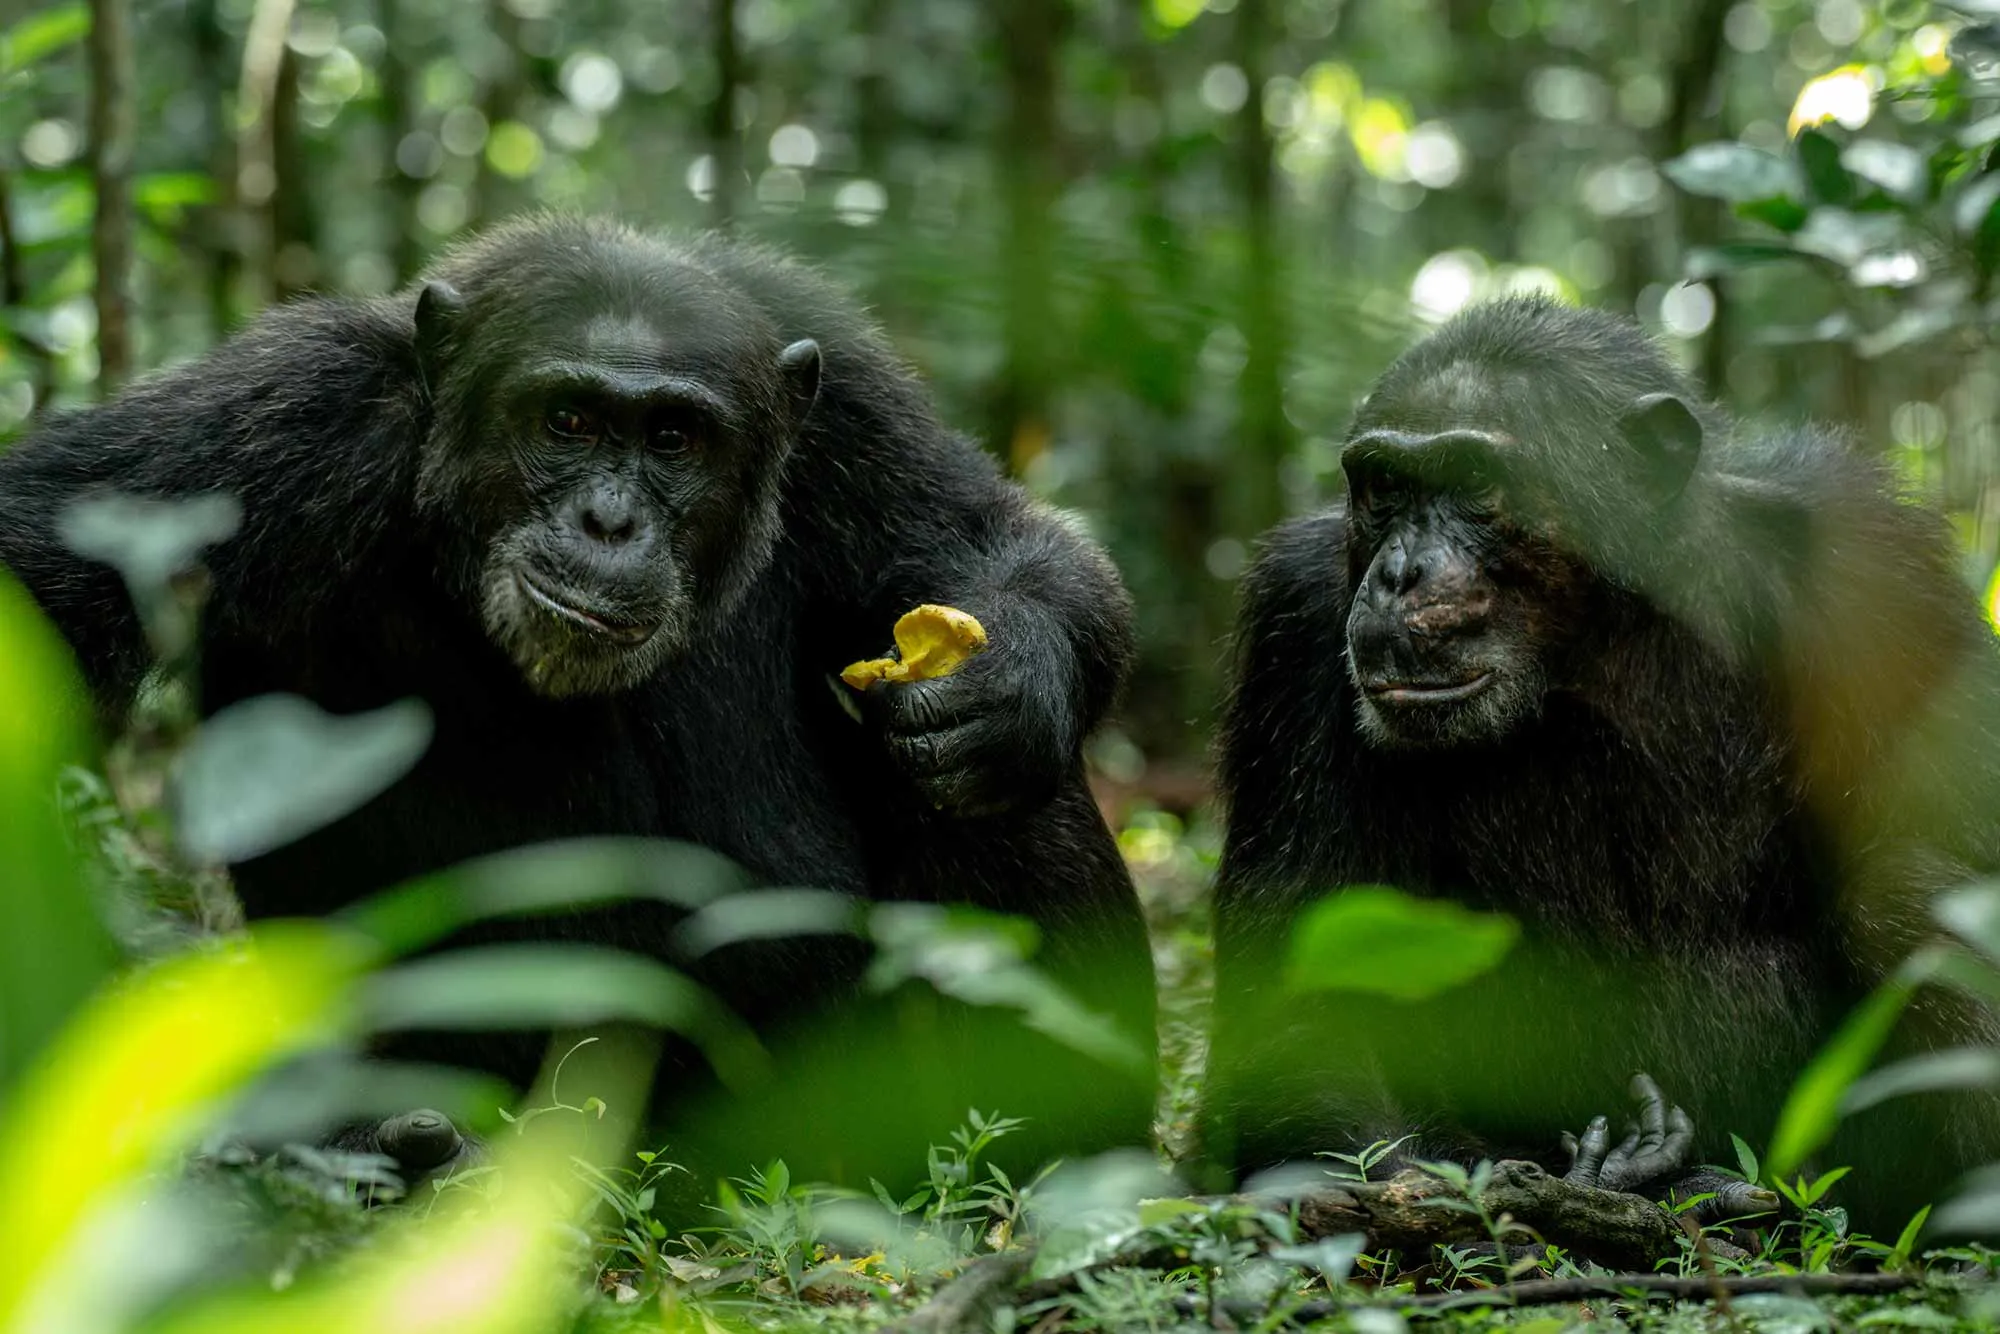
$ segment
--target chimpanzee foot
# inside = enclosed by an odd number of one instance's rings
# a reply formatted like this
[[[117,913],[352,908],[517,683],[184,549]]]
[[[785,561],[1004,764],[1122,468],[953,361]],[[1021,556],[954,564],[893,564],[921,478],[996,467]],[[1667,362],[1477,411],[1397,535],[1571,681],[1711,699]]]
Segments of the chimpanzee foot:
[[[1610,1140],[1606,1116],[1593,1118],[1580,1139],[1565,1132],[1561,1142],[1573,1160],[1565,1181],[1624,1193],[1684,1170],[1693,1138],[1693,1124],[1683,1109],[1668,1104],[1654,1080],[1641,1072],[1633,1077],[1629,1091],[1639,1103],[1638,1120],[1615,1147]]]

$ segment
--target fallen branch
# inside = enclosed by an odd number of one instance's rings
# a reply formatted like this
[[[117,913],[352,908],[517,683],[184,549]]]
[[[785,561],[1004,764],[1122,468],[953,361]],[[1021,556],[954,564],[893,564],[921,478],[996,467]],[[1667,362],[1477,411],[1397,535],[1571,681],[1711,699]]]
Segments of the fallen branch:
[[[1282,1313],[1287,1323],[1306,1324],[1361,1307],[1401,1310],[1444,1310],[1474,1307],[1524,1307],[1585,1301],[1591,1298],[1639,1293],[1682,1300],[1706,1300],[1764,1293],[1788,1293],[1803,1296],[1886,1293],[1908,1289],[1918,1281],[1910,1275],[1884,1273],[1739,1275],[1720,1277],[1627,1273],[1588,1277],[1523,1281],[1506,1286],[1357,1302],[1318,1300],[1306,1302]],[[1262,1320],[1272,1313],[1266,1305],[1252,1302],[1224,1301],[1221,1308],[1233,1319]],[[1206,1315],[1208,1303],[1188,1296],[1175,1302],[1181,1314]]]
[[[1257,1209],[1290,1209],[1296,1215],[1298,1242],[1356,1233],[1365,1235],[1364,1250],[1426,1251],[1436,1244],[1493,1241],[1485,1219],[1494,1219],[1505,1241],[1537,1239],[1621,1268],[1644,1269],[1677,1252],[1685,1235],[1674,1215],[1644,1197],[1567,1182],[1529,1161],[1498,1161],[1475,1210],[1450,1181],[1412,1169],[1380,1182],[1332,1182],[1292,1196],[1230,1196],[1213,1202]],[[1554,1302],[1636,1289],[1687,1296],[1780,1290],[1829,1291],[1887,1291],[1911,1281],[1896,1275],[1817,1275],[1719,1279],[1667,1277],[1644,1271],[1601,1278],[1527,1281],[1502,1289],[1441,1294],[1378,1304],[1401,1308],[1469,1304]],[[934,1334],[988,1328],[990,1314],[1001,1306],[1062,1297],[1077,1290],[1077,1271],[1026,1282],[1038,1250],[1032,1246],[979,1260],[892,1328],[898,1334]],[[1156,1236],[1086,1267],[1092,1271],[1116,1268],[1170,1268],[1187,1262],[1187,1254]],[[1329,1312],[1338,1304],[1318,1303]]]

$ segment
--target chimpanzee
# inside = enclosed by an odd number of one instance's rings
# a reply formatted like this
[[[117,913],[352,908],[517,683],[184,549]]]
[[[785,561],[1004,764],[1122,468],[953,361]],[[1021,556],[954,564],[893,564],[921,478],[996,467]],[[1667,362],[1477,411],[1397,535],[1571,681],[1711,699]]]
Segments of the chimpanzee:
[[[1071,523],[1002,478],[982,450],[941,426],[924,391],[850,297],[805,267],[759,247],[708,237],[669,239],[601,220],[548,217],[503,226],[450,252],[413,289],[380,299],[313,299],[276,309],[198,361],[152,376],[104,405],[52,420],[0,460],[0,556],[60,627],[114,717],[149,667],[144,639],[118,574],[66,550],[58,521],[72,501],[106,490],[170,497],[224,490],[241,499],[241,531],[212,551],[199,661],[204,709],[283,690],[344,714],[416,696],[435,717],[432,747],[409,778],[321,833],[231,869],[250,915],[324,913],[411,876],[528,842],[583,835],[671,836],[723,852],[764,884],[822,887],[872,899],[946,900],[1029,917],[1042,929],[1041,963],[1153,1050],[1151,960],[1132,886],[1083,780],[1079,745],[1110,702],[1131,653],[1130,603],[1108,558]],[[722,1119],[748,1136],[742,1152],[785,1153],[800,1176],[922,1171],[924,1143],[943,1140],[971,1105],[1037,1117],[1025,1139],[1047,1153],[1145,1141],[1152,1088],[973,1017],[978,1039],[956,1064],[905,1050],[867,1107],[868,1137],[802,1088]],[[698,976],[767,1032],[822,1017],[858,987],[860,950],[821,938],[711,954]],[[879,685],[843,704],[842,665],[882,655],[898,616],[923,602],[958,606],[984,624],[989,646],[949,677]],[[662,953],[674,922],[662,908],[524,927]],[[1015,1086],[1004,1044],[1019,1038],[1051,1085],[1094,1090],[1095,1106],[1067,1107]],[[523,1075],[511,1045],[441,1049]],[[684,1095],[699,1073],[670,1058],[664,1084]],[[895,1158],[863,1162],[861,1141],[895,1144]]]
[[[1750,431],[1705,402],[1655,345],[1630,322],[1529,297],[1483,306],[1457,317],[1396,361],[1365,399],[1343,445],[1344,499],[1272,532],[1244,583],[1236,675],[1220,746],[1228,828],[1215,905],[1217,987],[1208,1134],[1213,1159],[1240,1171],[1401,1138],[1400,1157],[1538,1157],[1559,1168],[1558,1135],[1620,1099],[1635,1070],[1650,1072],[1685,1114],[1640,1079],[1645,1134],[1605,1162],[1601,1119],[1578,1179],[1651,1190],[1698,1163],[1736,1164],[1727,1134],[1765,1142],[1789,1084],[1859,997],[1927,934],[1930,894],[2000,865],[2000,653],[1960,581],[1942,522],[1898,497],[1885,471],[1837,434],[1810,426]],[[1329,992],[1287,996],[1279,981],[1295,914],[1330,891],[1373,883],[1514,916],[1522,941],[1494,973],[1421,1004]],[[2000,1154],[1993,1098],[1939,1099],[1853,1117],[1827,1159],[1856,1169],[1842,1193],[1868,1226],[1893,1230],[1967,1166]],[[1924,999],[1904,1026],[1919,1047],[1989,1038],[1992,1018],[1943,995]]]

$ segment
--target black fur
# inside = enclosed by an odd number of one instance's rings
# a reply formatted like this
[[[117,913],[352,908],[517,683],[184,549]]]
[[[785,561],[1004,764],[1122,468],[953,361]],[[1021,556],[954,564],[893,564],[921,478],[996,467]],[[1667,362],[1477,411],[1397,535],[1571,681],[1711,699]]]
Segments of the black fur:
[[[1645,1069],[1695,1118],[1699,1161],[1734,1164],[1727,1132],[1765,1143],[1787,1085],[1863,992],[1933,929],[1924,907],[1932,892],[2000,866],[2000,660],[1935,513],[1900,501],[1887,474],[1837,435],[1812,427],[1746,432],[1708,405],[1634,326],[1604,315],[1522,299],[1464,314],[1400,359],[1372,390],[1349,436],[1348,472],[1376,504],[1365,443],[1483,430],[1499,443],[1466,456],[1503,474],[1497,517],[1462,483],[1438,482],[1436,510],[1401,533],[1409,555],[1462,580],[1421,610],[1481,609],[1471,638],[1403,631],[1412,604],[1355,590],[1381,575],[1383,529],[1346,501],[1273,531],[1244,583],[1236,679],[1220,749],[1229,824],[1216,901],[1217,990],[1208,1127],[1211,1154],[1239,1172],[1415,1132],[1408,1154],[1557,1158],[1557,1133],[1620,1105],[1630,1072]],[[1282,993],[1277,978],[1293,914],[1325,891],[1377,882],[1517,916],[1525,940],[1499,972],[1423,1006]],[[1856,1167],[1842,1195],[1889,1234],[1965,1167],[2000,1153],[1991,1097],[1904,1101],[1854,1119],[1827,1159]],[[1413,711],[1436,725],[1383,733],[1356,678],[1427,671],[1383,665],[1399,653],[1443,667],[1443,680],[1495,669],[1481,708]],[[1904,1025],[1910,1046],[1982,1039],[1991,1019],[1933,996]]]
[[[542,219],[499,229],[443,258],[416,288],[379,300],[314,300],[278,309],[197,362],[150,377],[106,405],[53,421],[0,460],[0,554],[71,641],[96,692],[115,716],[149,664],[133,609],[113,571],[68,553],[55,534],[66,505],[103,488],[169,497],[222,489],[241,496],[242,532],[212,552],[200,682],[207,710],[268,691],[298,692],[339,713],[417,695],[435,712],[435,742],[411,778],[327,830],[233,870],[252,915],[322,913],[412,875],[527,842],[581,835],[667,835],[719,849],[765,883],[827,887],[871,898],[965,902],[1037,920],[1046,963],[1152,1051],[1151,962],[1130,881],[1083,781],[1079,745],[1110,702],[1131,653],[1130,606],[1115,571],[1095,543],[1002,478],[984,453],[940,425],[923,390],[847,294],[768,250],[707,238],[668,240],[600,221]],[[853,1114],[874,1119],[894,1152],[860,1151],[841,1110],[801,1087],[731,1119],[744,1153],[786,1152],[797,1174],[910,1172],[972,1103],[1043,1117],[1033,1144],[1045,1152],[1144,1140],[1151,1090],[1043,1046],[1033,1058],[1103,1097],[1067,1122],[1010,1083],[999,1053],[969,1051],[938,1066],[907,1050]],[[700,450],[590,470],[579,459],[613,458],[545,436],[539,410],[515,411],[521,383],[551,358],[591,376],[667,377],[715,397]],[[767,1031],[815,1017],[855,988],[857,953],[825,943],[723,951],[702,976]],[[853,660],[883,655],[898,615],[925,601],[958,605],[983,621],[991,647],[945,681],[875,688],[864,727],[842,710],[829,677]],[[535,610],[507,575],[509,563],[559,575],[578,600],[660,628],[636,664]],[[672,920],[656,908],[535,926],[664,954]],[[634,544],[573,512],[599,502],[653,536]],[[511,1048],[454,1043],[444,1052],[524,1073]],[[602,428],[655,420],[613,395]],[[668,1060],[665,1082],[681,1096],[698,1081],[684,1061]]]

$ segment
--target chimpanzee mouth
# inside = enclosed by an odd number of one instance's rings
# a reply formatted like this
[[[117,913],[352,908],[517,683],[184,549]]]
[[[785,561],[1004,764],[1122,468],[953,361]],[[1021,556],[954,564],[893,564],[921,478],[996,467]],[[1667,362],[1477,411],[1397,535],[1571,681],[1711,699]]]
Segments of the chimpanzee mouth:
[[[1478,695],[1494,682],[1494,672],[1487,671],[1470,678],[1454,682],[1413,681],[1392,679],[1363,685],[1373,703],[1397,707],[1435,705],[1461,702]]]
[[[622,648],[636,648],[648,642],[659,629],[661,622],[635,623],[616,620],[568,601],[542,586],[525,571],[516,571],[516,580],[526,597],[548,613],[595,637],[603,639]]]

